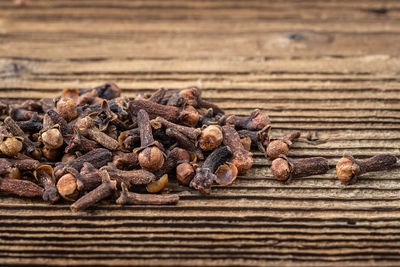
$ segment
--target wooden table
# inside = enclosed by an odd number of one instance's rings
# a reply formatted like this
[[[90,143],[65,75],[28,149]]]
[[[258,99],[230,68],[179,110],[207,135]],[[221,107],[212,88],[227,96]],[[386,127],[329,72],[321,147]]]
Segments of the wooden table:
[[[271,163],[256,151],[254,168],[229,187],[214,187],[210,196],[202,196],[188,188],[178,188],[182,199],[178,206],[158,207],[123,207],[103,205],[86,213],[71,213],[67,203],[51,206],[38,200],[31,201],[2,195],[0,199],[0,265],[20,266],[75,265],[115,266],[158,265],[182,266],[195,265],[241,266],[290,265],[302,266],[321,265],[349,265],[376,266],[397,265],[400,258],[400,165],[389,171],[366,174],[356,185],[344,186],[336,178],[334,166],[344,152],[363,158],[383,152],[400,154],[400,82],[398,76],[400,68],[400,2],[371,0],[363,1],[214,1],[156,0],[144,1],[74,0],[32,1],[27,8],[16,8],[10,0],[1,0],[0,5],[0,97],[24,99],[56,96],[65,87],[89,88],[112,80],[124,90],[124,95],[132,97],[138,92],[151,92],[160,87],[175,88],[196,85],[203,88],[205,97],[232,113],[247,114],[254,108],[260,108],[269,114],[273,122],[273,135],[278,136],[287,130],[302,130],[302,139],[294,144],[290,154],[293,158],[320,156],[328,158],[331,169],[327,174],[296,180],[287,185],[274,181],[268,169]]]

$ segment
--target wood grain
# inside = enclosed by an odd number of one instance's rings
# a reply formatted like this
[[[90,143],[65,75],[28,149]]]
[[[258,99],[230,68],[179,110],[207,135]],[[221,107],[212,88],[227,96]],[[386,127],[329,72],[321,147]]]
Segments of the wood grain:
[[[287,185],[274,181],[268,169],[271,163],[260,153],[254,152],[254,167],[229,187],[214,186],[211,196],[203,196],[189,188],[170,183],[169,188],[182,197],[178,206],[121,207],[110,203],[103,203],[87,212],[71,213],[66,202],[51,207],[39,200],[26,200],[2,194],[0,200],[0,265],[5,266],[221,266],[395,266],[400,259],[400,165],[388,171],[364,174],[357,184],[345,187],[336,179],[334,166],[344,152],[363,158],[383,152],[400,155],[400,47],[400,3],[396,1],[361,0],[307,1],[236,1],[228,0],[216,1],[152,0],[148,1],[72,0],[33,0],[28,8],[16,8],[10,0],[0,0],[0,98],[23,99],[57,96],[65,87],[89,88],[108,81],[116,82],[123,90],[124,95],[132,97],[139,92],[151,92],[162,86],[171,89],[195,85],[203,87],[204,97],[218,104],[230,113],[247,114],[256,106],[269,114],[273,123],[273,135],[278,136],[288,130],[299,129],[304,133],[289,154],[295,158],[324,155],[332,168],[327,174],[298,179]],[[308,133],[317,134],[318,140],[310,141],[306,139]]]

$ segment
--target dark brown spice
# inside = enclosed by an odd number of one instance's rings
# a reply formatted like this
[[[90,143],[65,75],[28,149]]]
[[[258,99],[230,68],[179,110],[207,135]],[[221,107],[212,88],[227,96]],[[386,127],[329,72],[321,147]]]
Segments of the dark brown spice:
[[[175,139],[179,145],[181,147],[189,151],[191,151],[195,153],[198,159],[203,160],[204,158],[204,156],[200,148],[196,147],[194,143],[188,138],[184,135],[176,130],[172,128],[167,128],[165,132],[166,135]]]
[[[299,159],[294,160],[288,158],[284,155],[280,155],[278,158],[272,161],[271,168],[271,172],[277,180],[289,182],[293,178],[302,177],[326,173],[329,169],[328,160],[322,157],[315,157]]]
[[[190,185],[204,194],[209,194],[211,187],[212,183],[216,180],[216,175],[214,174],[218,167],[223,164],[232,157],[232,151],[228,146],[224,146],[216,149],[208,156],[204,163],[201,167],[196,169],[196,173],[193,179],[191,180]]]
[[[117,182],[115,181],[110,180],[110,176],[108,174],[106,170],[101,170],[101,175],[103,180],[101,185],[96,188],[85,195],[83,196],[71,205],[70,208],[73,211],[81,211],[86,209],[94,205],[101,200],[105,199],[113,194],[117,191],[117,187],[116,186]]]
[[[234,115],[226,116],[221,117],[220,122],[221,125],[225,125],[228,124],[233,125],[236,127],[245,129],[253,131],[260,130],[267,126],[272,124],[271,123],[269,117],[258,109],[256,109],[252,111],[252,113],[247,117],[243,117]]]
[[[260,152],[265,153],[266,153],[266,149],[265,148],[268,144],[269,140],[269,136],[271,129],[271,125],[268,125],[262,129],[258,131],[256,131],[242,130],[238,131],[240,137],[242,138],[249,137],[251,140],[251,145],[257,147]]]
[[[22,137],[23,139],[23,144],[28,153],[37,159],[40,159],[41,155],[41,151],[38,147],[38,145],[33,143],[28,137],[26,137],[23,131],[11,117],[6,117],[4,121],[4,125],[6,128],[12,135]]]
[[[126,171],[117,169],[116,166],[111,163],[108,164],[108,165],[101,168],[100,170],[106,170],[109,174],[111,178],[111,179],[115,180],[119,183],[117,184],[124,183],[129,187],[133,186],[134,185],[146,185],[155,180],[156,180],[156,176],[152,173],[148,171],[144,170],[134,170]]]
[[[41,187],[32,182],[25,180],[14,179],[0,178],[0,191],[8,193],[10,193],[23,197],[42,197],[43,193],[44,193],[44,189]]]
[[[91,151],[65,164],[66,163],[58,163],[55,169],[54,168],[55,178],[59,178],[66,173],[66,169],[67,167],[75,169],[78,171],[82,168],[84,163],[87,162],[92,164],[95,168],[99,168],[105,165],[112,160],[112,153],[108,150],[103,148],[99,148]]]
[[[276,140],[271,141],[268,146],[267,149],[267,156],[272,159],[279,157],[279,155],[284,154],[282,155],[287,155],[289,151],[289,149],[292,145],[292,141],[298,138],[299,138],[301,133],[298,131],[293,131],[286,134],[280,138]]]
[[[175,130],[181,133],[187,137],[193,140],[197,140],[198,136],[201,134],[201,130],[197,128],[194,128],[177,124],[170,122],[165,119],[161,117],[158,117],[150,122],[154,128],[160,127],[157,125],[160,124],[166,128],[170,128]]]
[[[384,170],[394,165],[397,161],[396,155],[391,154],[380,154],[364,160],[357,160],[353,157],[349,155],[344,155],[339,161],[336,166],[337,177],[341,181],[346,184],[352,184],[356,182],[358,177],[363,174],[368,172],[372,172]]]
[[[224,139],[223,140],[224,145],[228,146],[232,152],[234,156],[231,162],[237,167],[239,174],[243,174],[247,172],[251,168],[253,164],[252,153],[245,150],[241,142],[240,143],[240,138],[238,133],[231,125],[226,125],[222,127]]]
[[[55,179],[53,169],[51,166],[47,165],[42,165],[36,169],[34,173],[35,177],[44,187],[44,191],[42,196],[43,200],[47,201],[53,204],[59,201],[60,197],[60,196],[55,185]]]
[[[153,172],[159,170],[163,165],[165,156],[162,150],[163,150],[162,144],[154,140],[152,133],[152,129],[148,114],[145,110],[140,110],[137,115],[141,141],[141,147],[134,150],[134,153],[138,153],[138,159],[139,163],[142,168]]]
[[[122,187],[122,191],[120,196],[116,201],[117,204],[122,205],[160,205],[173,204],[177,204],[179,200],[179,196],[177,195],[161,195],[145,194],[141,194],[133,193],[128,191],[128,188],[123,182],[121,186]]]

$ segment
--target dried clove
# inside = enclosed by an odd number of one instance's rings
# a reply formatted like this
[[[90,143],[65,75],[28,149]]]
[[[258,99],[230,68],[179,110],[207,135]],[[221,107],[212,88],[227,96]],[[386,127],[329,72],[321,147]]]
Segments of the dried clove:
[[[267,156],[272,159],[278,158],[281,154],[286,155],[288,154],[289,150],[289,149],[292,145],[292,141],[298,138],[299,138],[301,133],[298,131],[293,131],[288,133],[276,140],[271,141],[268,146],[267,149]]]
[[[191,164],[187,162],[182,162],[176,166],[176,177],[179,183],[185,185],[189,185],[193,178],[194,178],[195,172],[194,168],[193,168],[192,164]]]
[[[25,135],[23,131],[11,117],[6,117],[4,121],[4,125],[6,128],[12,135],[21,137],[23,138],[22,142],[25,147],[25,148],[30,155],[37,159],[40,159],[41,155],[41,151],[36,144],[35,144],[27,137]]]
[[[59,201],[60,197],[58,193],[57,189],[55,185],[55,179],[53,169],[50,165],[42,165],[36,169],[34,173],[35,178],[44,186],[44,191],[42,196],[43,200],[47,201],[53,204]]]
[[[211,187],[212,183],[216,180],[216,175],[214,174],[217,170],[219,166],[225,163],[232,155],[232,150],[227,146],[215,149],[207,158],[204,163],[201,167],[196,169],[196,173],[194,177],[190,183],[190,186],[198,190],[204,194],[209,194]]]
[[[0,191],[3,192],[10,193],[23,197],[42,197],[44,190],[43,188],[32,182],[26,180],[12,179],[4,178],[0,178]]]
[[[170,128],[175,130],[179,132],[192,140],[197,140],[198,136],[201,134],[201,130],[197,128],[194,128],[186,126],[180,125],[170,122],[165,119],[161,117],[157,117],[157,118],[151,121],[153,128],[157,128],[161,127],[158,125],[162,125],[166,128]]]
[[[32,116],[29,120],[25,121],[16,121],[16,122],[21,129],[22,130],[25,132],[36,132],[40,131],[43,127],[42,122],[39,120],[37,111],[36,113],[35,111]]]
[[[161,117],[171,122],[180,122],[185,125],[190,126],[194,126],[198,123],[199,116],[198,112],[191,106],[179,108],[178,107],[170,106],[163,105],[146,100],[131,100],[128,104],[129,111],[134,115],[136,115],[142,109],[146,111],[151,119],[155,119],[157,117]]]
[[[198,141],[200,148],[206,151],[208,151],[212,150],[221,145],[221,144],[223,140],[223,136],[221,127],[217,125],[210,125],[202,129],[201,134]]]
[[[80,118],[76,124],[82,134],[86,136],[90,139],[97,142],[97,143],[106,148],[110,150],[118,150],[119,146],[119,145],[118,141],[117,141],[108,135],[103,132],[100,131],[96,126],[96,121],[91,118],[87,116],[83,118]]]
[[[200,148],[196,147],[194,143],[189,140],[186,136],[176,130],[172,128],[167,128],[165,132],[166,135],[173,138],[178,142],[179,146],[189,151],[191,151],[195,153],[198,159],[203,160],[204,158],[204,156]]]
[[[114,155],[113,159],[113,163],[118,169],[127,170],[131,170],[136,168],[140,166],[137,153],[132,152],[130,153],[124,153],[122,152],[115,155]]]
[[[269,141],[269,136],[271,128],[271,125],[267,125],[262,129],[258,131],[256,131],[242,130],[238,131],[240,137],[243,138],[249,137],[253,146],[257,147],[260,152],[264,153],[266,152],[265,148],[267,145]]]
[[[228,146],[231,150],[234,158],[230,161],[237,167],[239,174],[243,174],[247,172],[251,168],[253,164],[252,153],[248,151],[246,151],[240,141],[239,133],[230,125],[226,125],[222,127],[224,139],[223,140],[224,145]]]
[[[102,200],[110,196],[115,192],[117,191],[117,187],[116,186],[117,182],[111,180],[109,175],[106,170],[101,170],[101,175],[103,180],[101,185],[96,188],[85,195],[83,196],[71,205],[70,208],[73,211],[81,211],[86,209],[92,206],[101,200]]]
[[[167,89],[161,88],[159,89],[151,95],[149,99],[147,100],[155,103],[160,103],[164,97],[167,91],[165,90]]]
[[[174,194],[172,195],[161,195],[145,194],[141,194],[133,193],[128,191],[128,188],[123,182],[121,186],[122,187],[122,191],[119,198],[116,201],[117,204],[122,205],[140,205],[138,204],[147,205],[158,205],[173,204],[177,204],[179,200],[179,196]]]
[[[191,88],[184,89],[179,92],[179,95],[183,97],[188,104],[194,107],[201,108],[212,109],[214,114],[224,114],[224,111],[216,105],[201,98],[201,95],[202,91],[197,87],[189,87]]]
[[[43,131],[40,132],[40,135],[41,134],[39,139],[44,145],[50,149],[56,149],[60,148],[63,144],[64,142],[63,137],[59,129],[60,129],[60,126],[57,124],[50,129]]]
[[[67,163],[58,163],[55,169],[54,168],[55,178],[59,178],[66,173],[66,168],[72,168],[77,170],[78,172],[82,168],[85,162],[91,163],[95,168],[99,168],[103,166],[112,160],[112,153],[108,150],[103,148],[99,148],[91,151]]]
[[[273,175],[277,180],[289,182],[293,178],[302,177],[326,173],[329,169],[328,161],[322,157],[315,157],[299,159],[294,160],[288,158],[284,155],[280,155],[278,158],[272,161],[270,170]]]
[[[126,171],[115,168],[117,167],[111,163],[108,164],[108,165],[101,168],[100,170],[106,170],[109,174],[111,178],[111,179],[115,180],[119,183],[117,184],[124,183],[129,187],[129,188],[134,185],[146,185],[150,183],[156,179],[156,176],[152,173],[148,171],[144,170],[134,170]]]
[[[81,135],[80,131],[77,127],[73,126],[72,128],[73,130],[73,134],[68,136],[67,146],[65,148],[65,153],[70,153],[78,151],[85,153],[89,152],[99,147],[98,143],[95,141],[88,139],[85,137]]]
[[[247,117],[243,117],[234,115],[226,116],[221,117],[220,122],[219,120],[220,125],[224,125],[228,124],[233,125],[236,127],[245,129],[253,131],[258,130],[260,130],[267,126],[272,124],[271,123],[269,117],[258,109],[256,109],[252,111],[252,113]]]
[[[22,150],[23,146],[23,138],[21,137],[14,137],[10,136],[0,135],[0,150],[3,154],[11,157],[15,156]]]
[[[163,147],[159,142],[154,140],[152,133],[152,129],[148,114],[145,110],[140,110],[137,115],[138,119],[138,123],[140,134],[141,143],[141,147],[134,150],[134,153],[138,153],[138,160],[141,167],[146,170],[153,171],[157,171],[162,167],[164,163],[164,159],[165,155],[162,151]]]
[[[77,107],[73,99],[71,98],[61,98],[56,104],[56,109],[59,114],[68,122],[69,122],[78,117],[78,114]]]
[[[380,154],[364,160],[357,160],[353,157],[349,155],[344,155],[339,161],[336,166],[336,170],[338,179],[342,182],[346,184],[352,184],[356,182],[358,177],[363,174],[368,172],[372,172],[384,170],[390,167],[396,163],[397,159],[395,155],[389,154]]]

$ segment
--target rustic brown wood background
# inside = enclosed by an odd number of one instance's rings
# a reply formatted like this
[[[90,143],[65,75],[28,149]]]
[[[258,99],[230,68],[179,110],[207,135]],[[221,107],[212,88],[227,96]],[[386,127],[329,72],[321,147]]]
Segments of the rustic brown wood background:
[[[241,177],[230,187],[215,187],[210,196],[202,196],[190,189],[170,186],[181,194],[182,200],[177,206],[159,207],[123,207],[103,205],[86,213],[71,213],[67,203],[51,206],[37,200],[31,201],[2,195],[0,199],[0,265],[89,265],[104,266],[141,265],[202,266],[309,265],[397,265],[400,259],[400,166],[386,172],[366,174],[356,185],[344,186],[336,180],[334,166],[344,151],[361,158],[384,152],[400,154],[400,2],[371,0],[301,1],[218,1],[152,0],[148,1],[72,0],[32,1],[28,8],[16,8],[10,0],[0,0],[0,98],[35,98],[56,96],[65,87],[91,87],[113,80],[124,90],[124,94],[132,97],[138,92],[150,92],[160,87],[175,88],[196,85],[203,88],[205,97],[219,104],[231,113],[247,114],[255,107],[261,108],[271,116],[274,136],[295,128],[304,132],[302,139],[296,143],[290,153],[292,157],[325,156],[332,168],[327,174],[293,181],[289,186],[273,180],[268,169],[270,162],[256,152],[254,168],[245,177]],[[308,133],[319,140],[307,141]]]

